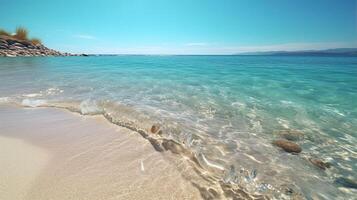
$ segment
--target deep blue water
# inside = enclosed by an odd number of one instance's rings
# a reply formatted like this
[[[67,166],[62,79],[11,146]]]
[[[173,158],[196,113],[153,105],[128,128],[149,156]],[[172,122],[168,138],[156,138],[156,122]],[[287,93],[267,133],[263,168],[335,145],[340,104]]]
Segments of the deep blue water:
[[[345,199],[351,197],[356,190],[343,187],[335,182],[340,176],[356,182],[357,156],[357,58],[349,57],[309,57],[245,56],[103,56],[98,57],[27,58],[0,58],[0,102],[13,102],[28,106],[34,106],[62,103],[68,104],[75,102],[83,114],[91,114],[106,111],[129,116],[133,113],[108,106],[110,102],[129,107],[139,114],[133,116],[142,115],[160,123],[166,127],[165,135],[185,144],[199,154],[208,167],[229,169],[234,165],[235,176],[243,176],[240,171],[257,172],[257,177],[243,179],[238,183],[248,188],[249,191],[263,191],[268,183],[273,189],[289,183],[307,198],[316,196],[322,199]],[[295,130],[303,133],[303,137],[296,141],[304,150],[298,155],[285,153],[271,144],[274,139],[281,138],[280,130]],[[316,158],[331,163],[332,167],[324,171],[312,165],[307,159]]]

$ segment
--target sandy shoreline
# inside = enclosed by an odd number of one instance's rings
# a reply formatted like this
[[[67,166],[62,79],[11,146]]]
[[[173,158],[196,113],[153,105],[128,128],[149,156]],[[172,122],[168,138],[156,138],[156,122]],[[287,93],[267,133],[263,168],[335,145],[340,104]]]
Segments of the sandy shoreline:
[[[150,143],[139,135],[127,129],[110,124],[102,117],[81,116],[58,109],[46,108],[27,109],[5,106],[0,106],[0,199],[201,199],[199,191],[181,175],[176,166],[164,157],[169,156],[155,151]]]

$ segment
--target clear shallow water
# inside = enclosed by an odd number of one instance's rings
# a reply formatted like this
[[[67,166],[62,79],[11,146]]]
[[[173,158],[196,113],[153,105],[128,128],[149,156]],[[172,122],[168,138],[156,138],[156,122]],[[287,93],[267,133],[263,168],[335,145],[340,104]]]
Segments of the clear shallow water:
[[[118,56],[113,57],[21,58],[0,58],[0,102],[11,102],[33,107],[47,105],[77,109],[84,114],[95,114],[104,112],[133,121],[138,127],[147,128],[153,123],[159,123],[163,128],[165,138],[171,138],[193,151],[203,168],[212,174],[217,180],[242,186],[248,193],[270,195],[276,198],[292,198],[297,195],[304,198],[337,199],[351,199],[356,190],[342,186],[338,178],[343,177],[356,182],[357,158],[357,58],[314,57],[218,56]],[[296,142],[304,149],[298,156],[283,152],[271,144],[274,139],[281,138],[279,130],[297,130],[303,133],[303,137]],[[308,158],[318,158],[330,163],[332,167],[324,171],[311,164]]]

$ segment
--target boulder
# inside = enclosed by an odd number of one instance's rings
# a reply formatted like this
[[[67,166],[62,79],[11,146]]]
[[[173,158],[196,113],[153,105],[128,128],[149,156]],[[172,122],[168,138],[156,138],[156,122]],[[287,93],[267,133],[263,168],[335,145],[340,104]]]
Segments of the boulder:
[[[6,42],[10,45],[11,45],[17,42],[16,40],[10,39],[6,39]]]
[[[4,44],[0,44],[0,49],[8,49],[9,48],[8,45]]]
[[[21,49],[21,48],[16,46],[11,45],[11,47],[10,45],[8,49],[10,50],[14,50],[13,51]]]
[[[276,139],[273,143],[274,145],[279,147],[283,149],[285,151],[291,153],[300,153],[302,151],[301,147],[297,144],[293,142],[287,140],[281,139],[277,140]]]
[[[24,44],[16,42],[17,43],[12,44],[12,46],[14,46],[24,48],[26,47]]]
[[[1,45],[3,44],[8,45],[7,41],[4,39],[0,39],[0,45]]]

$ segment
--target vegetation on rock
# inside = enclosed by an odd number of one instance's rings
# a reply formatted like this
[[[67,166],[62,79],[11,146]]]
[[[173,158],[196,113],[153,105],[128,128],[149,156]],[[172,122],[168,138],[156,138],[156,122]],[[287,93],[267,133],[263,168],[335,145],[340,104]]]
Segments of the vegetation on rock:
[[[41,40],[37,38],[35,38],[29,39],[28,36],[29,31],[26,28],[22,27],[17,27],[15,33],[11,34],[11,33],[2,29],[0,29],[0,37],[3,36],[4,36],[8,37],[12,39],[23,40],[29,42],[30,42],[34,45],[38,45],[42,44]]]

